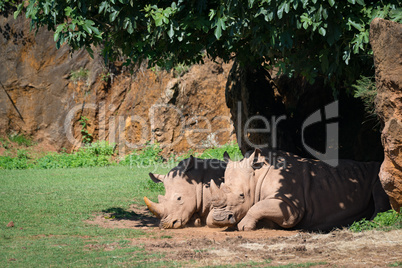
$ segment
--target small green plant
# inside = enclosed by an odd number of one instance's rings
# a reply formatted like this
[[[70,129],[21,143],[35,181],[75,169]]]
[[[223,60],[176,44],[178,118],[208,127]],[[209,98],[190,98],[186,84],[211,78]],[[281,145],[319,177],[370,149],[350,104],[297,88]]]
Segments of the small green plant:
[[[378,215],[371,221],[364,219],[361,220],[352,224],[349,229],[354,232],[359,232],[376,229],[386,231],[396,229],[402,229],[402,214],[397,212],[393,210],[390,210],[382,213],[378,213]]]
[[[162,163],[164,160],[160,154],[162,150],[159,144],[157,143],[153,143],[147,142],[144,148],[140,151],[135,151],[129,155],[128,154],[124,160],[120,162],[120,164],[125,165],[129,165],[132,167],[136,166],[137,167],[142,167],[154,165],[160,163]]]
[[[375,116],[376,115],[374,102],[377,95],[377,91],[375,83],[375,78],[373,77],[369,77],[361,76],[359,80],[356,81],[356,84],[352,85],[355,89],[354,97],[356,98],[360,98],[362,100],[365,107],[366,112],[371,115]]]
[[[19,150],[17,151],[17,155],[16,157],[6,156],[0,156],[0,169],[26,169],[32,167],[33,165],[29,158],[26,150]]]
[[[89,75],[89,70],[85,69],[81,67],[80,69],[75,71],[71,71],[70,75],[70,79],[75,82],[82,81],[86,81],[88,79]]]
[[[112,161],[112,156],[114,152],[115,145],[109,143],[105,141],[98,141],[86,145],[78,150],[78,151],[71,154],[68,154],[64,152],[60,153],[50,153],[43,157],[37,159],[35,163],[34,168],[44,169],[61,168],[84,167],[101,167],[113,165],[116,165],[116,163]]]
[[[33,145],[34,144],[31,138],[28,137],[22,134],[10,134],[8,137],[10,141],[16,143],[20,146],[23,146],[28,147]]]
[[[223,160],[223,155],[225,151],[227,152],[232,160],[239,160],[243,158],[243,156],[236,142],[230,142],[226,144],[221,146],[208,149],[203,152],[200,156],[200,158],[214,158],[218,159]]]
[[[103,155],[104,156],[112,156],[114,153],[116,147],[115,143],[110,144],[106,141],[102,140],[104,141],[97,141],[90,144],[87,144],[84,148],[89,154],[97,156]]]
[[[82,127],[81,129],[82,139],[82,140],[84,144],[88,144],[92,142],[93,139],[92,134],[91,135],[88,131],[89,122],[88,124],[89,119],[85,116],[81,116],[81,119],[79,121]]]
[[[183,64],[184,63],[181,63],[175,66],[173,71],[174,77],[178,78],[183,76],[185,74],[190,71],[191,66]]]
[[[5,138],[0,138],[0,142],[2,147],[5,149],[9,149],[10,143],[10,141]]]
[[[101,80],[105,82],[109,82],[110,78],[111,78],[111,74],[109,72],[107,73],[102,73],[101,76]]]
[[[159,76],[160,72],[161,74],[162,69],[157,65],[150,67],[150,70],[156,75],[154,76]]]

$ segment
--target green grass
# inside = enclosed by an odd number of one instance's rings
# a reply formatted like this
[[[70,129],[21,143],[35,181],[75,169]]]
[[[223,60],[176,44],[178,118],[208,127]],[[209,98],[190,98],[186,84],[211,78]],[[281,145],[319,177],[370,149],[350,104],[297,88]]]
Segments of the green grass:
[[[371,230],[377,229],[375,230],[388,231],[398,229],[402,229],[402,214],[397,212],[393,210],[390,210],[382,213],[378,213],[376,217],[371,221],[364,219],[353,223],[349,228],[352,232],[359,232]]]
[[[124,166],[117,167],[89,168],[38,170],[0,170],[0,267],[30,267],[59,266],[66,267],[107,265],[112,266],[122,265],[127,266],[136,266],[144,264],[150,266],[167,265],[156,261],[160,256],[147,252],[143,248],[130,245],[130,240],[147,235],[140,230],[130,229],[108,229],[85,223],[89,219],[104,212],[111,212],[118,217],[132,217],[141,216],[127,210],[132,203],[142,204],[142,197],[146,195],[155,200],[158,194],[163,194],[163,187],[156,187],[149,183],[148,173],[156,170],[148,169],[142,169],[134,170]],[[14,221],[14,227],[6,227],[9,221]],[[165,173],[168,169],[163,169],[156,172]]]
[[[13,156],[8,150],[5,155],[0,156],[0,169],[44,169],[65,168],[88,167],[101,167],[117,165],[124,165],[134,167],[146,167],[158,165],[163,163],[169,165],[173,165],[186,158],[192,155],[201,158],[214,158],[222,160],[224,152],[228,152],[232,160],[238,160],[242,159],[242,155],[236,143],[229,143],[221,146],[208,149],[201,153],[197,153],[190,150],[188,153],[179,156],[171,154],[168,159],[164,159],[161,155],[162,150],[158,144],[152,144],[148,142],[142,150],[135,151],[128,155],[120,162],[116,161],[115,145],[104,141],[96,141],[79,148],[77,151],[70,154],[63,152],[59,153],[51,152],[39,157],[35,157],[25,149],[17,149]]]

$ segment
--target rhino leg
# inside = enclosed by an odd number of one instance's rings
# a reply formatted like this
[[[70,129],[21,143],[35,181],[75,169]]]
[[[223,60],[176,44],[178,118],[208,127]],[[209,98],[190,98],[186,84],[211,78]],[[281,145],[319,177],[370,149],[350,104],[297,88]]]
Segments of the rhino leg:
[[[237,225],[239,230],[242,231],[252,230],[256,228],[257,222],[262,219],[267,219],[275,223],[284,228],[290,228],[295,226],[301,219],[301,214],[298,209],[290,205],[284,201],[279,199],[266,199],[258,202],[250,208],[246,215]]]
[[[375,210],[373,216],[372,214],[371,221],[378,213],[383,212],[388,210],[391,209],[391,208],[388,195],[386,193],[383,188],[379,179],[378,179],[374,185],[372,193],[374,202]]]

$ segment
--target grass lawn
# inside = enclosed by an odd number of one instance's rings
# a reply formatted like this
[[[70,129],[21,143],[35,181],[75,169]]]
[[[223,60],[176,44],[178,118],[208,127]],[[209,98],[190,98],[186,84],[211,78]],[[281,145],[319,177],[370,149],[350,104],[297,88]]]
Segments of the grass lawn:
[[[155,201],[157,195],[163,193],[163,185],[153,183],[148,176],[148,172],[154,172],[153,168],[133,169],[123,166],[112,167],[36,170],[0,170],[0,267],[38,267],[59,266],[64,267],[101,266],[147,266],[170,265],[158,262],[158,256],[144,250],[143,248],[130,246],[129,240],[146,235],[142,230],[126,229],[107,229],[85,223],[86,220],[103,211],[118,209],[127,210],[131,204],[137,203],[143,205],[142,199],[145,194]],[[104,250],[105,246],[112,243],[117,247],[111,251]],[[160,168],[156,172],[167,174],[168,168]],[[14,222],[14,227],[6,227],[10,221]],[[94,245],[95,250],[88,250],[88,245]]]

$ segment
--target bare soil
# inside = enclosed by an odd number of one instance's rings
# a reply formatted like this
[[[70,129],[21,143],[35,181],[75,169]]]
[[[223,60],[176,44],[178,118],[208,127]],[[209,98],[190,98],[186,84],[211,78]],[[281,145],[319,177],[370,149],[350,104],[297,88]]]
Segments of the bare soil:
[[[166,230],[158,228],[158,220],[146,209],[133,206],[125,213],[105,213],[88,222],[106,228],[129,228],[140,229],[148,234],[132,241],[132,245],[143,247],[149,252],[162,253],[166,261],[189,261],[191,267],[197,267],[217,265],[229,265],[244,264],[250,267],[261,267],[291,264],[313,264],[317,267],[379,267],[402,266],[402,230],[395,230],[387,232],[377,231],[370,231],[359,233],[353,233],[345,229],[337,230],[327,233],[313,233],[297,231],[262,229],[254,231],[242,232],[220,228],[210,228],[206,227],[175,229]]]

